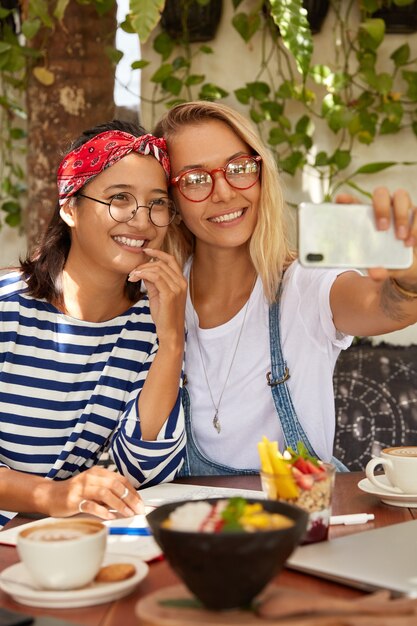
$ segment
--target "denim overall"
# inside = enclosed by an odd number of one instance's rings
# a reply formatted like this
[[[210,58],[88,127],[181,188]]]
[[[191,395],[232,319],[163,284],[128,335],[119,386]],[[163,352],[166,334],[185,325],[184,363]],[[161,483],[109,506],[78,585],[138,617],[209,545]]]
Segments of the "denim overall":
[[[271,371],[267,376],[276,409],[281,423],[285,441],[285,445],[297,449],[297,441],[302,441],[305,445],[310,454],[317,457],[297,417],[286,382],[289,377],[289,372],[283,357],[280,338],[279,298],[271,306],[269,310],[270,347],[271,357]],[[259,474],[259,470],[250,468],[236,469],[219,463],[207,458],[199,448],[194,436],[192,427],[190,399],[187,389],[183,388],[183,401],[187,441],[185,461],[179,475],[184,476],[225,475],[248,475]],[[338,471],[349,471],[342,463],[333,457],[332,462]]]

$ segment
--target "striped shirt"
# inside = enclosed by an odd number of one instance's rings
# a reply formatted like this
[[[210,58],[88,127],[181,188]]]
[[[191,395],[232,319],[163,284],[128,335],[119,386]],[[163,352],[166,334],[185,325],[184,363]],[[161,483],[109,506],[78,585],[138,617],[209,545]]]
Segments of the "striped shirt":
[[[19,273],[14,272],[0,278],[0,466],[52,479],[63,480],[95,465],[103,452],[109,451],[118,469],[135,487],[148,486],[173,479],[183,462],[185,443],[184,423],[180,387],[176,403],[154,442],[142,440],[138,410],[138,397],[158,348],[156,332],[146,296],[121,315],[109,321],[95,323],[78,320],[62,313],[46,301],[33,298],[27,294],[27,285]],[[4,525],[15,514],[0,510],[0,525]]]

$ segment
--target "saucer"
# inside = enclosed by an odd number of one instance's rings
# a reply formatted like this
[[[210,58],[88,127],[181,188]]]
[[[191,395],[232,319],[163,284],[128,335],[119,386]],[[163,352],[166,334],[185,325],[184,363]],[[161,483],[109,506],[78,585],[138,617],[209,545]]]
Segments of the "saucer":
[[[411,494],[392,493],[386,492],[369,481],[369,479],[365,478],[358,483],[358,488],[365,492],[376,496],[380,498],[382,502],[394,506],[412,508],[417,508],[417,495]],[[381,474],[378,478],[383,483],[389,484],[387,478]]]
[[[131,578],[113,583],[98,583],[94,581],[84,588],[61,591],[55,591],[24,587],[25,584],[35,586],[25,566],[20,562],[5,569],[0,575],[0,589],[9,594],[15,601],[25,605],[47,608],[68,608],[85,607],[110,602],[129,594],[146,576],[149,568],[143,561],[134,557],[107,555],[104,560],[103,565],[114,563],[128,562],[134,564],[136,572]]]

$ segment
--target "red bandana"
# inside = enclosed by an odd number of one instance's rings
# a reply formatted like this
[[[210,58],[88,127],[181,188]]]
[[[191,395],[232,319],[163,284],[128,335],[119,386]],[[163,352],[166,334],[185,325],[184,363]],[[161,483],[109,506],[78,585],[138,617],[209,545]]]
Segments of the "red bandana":
[[[170,174],[170,163],[164,138],[157,138],[150,134],[137,137],[122,131],[104,131],[66,155],[58,168],[57,177],[59,196],[59,203],[62,207],[68,198],[75,195],[83,186],[102,171],[116,163],[131,152],[135,152],[145,155],[152,154],[162,166],[169,181]]]

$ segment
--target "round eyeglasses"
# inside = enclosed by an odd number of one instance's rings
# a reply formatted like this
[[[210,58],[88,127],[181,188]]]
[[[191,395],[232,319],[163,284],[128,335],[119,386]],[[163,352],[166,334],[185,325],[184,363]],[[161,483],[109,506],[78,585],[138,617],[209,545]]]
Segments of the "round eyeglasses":
[[[151,223],[158,227],[165,227],[172,223],[177,213],[175,205],[173,201],[167,197],[163,197],[152,200],[146,205],[139,205],[134,195],[127,192],[121,192],[112,197],[109,203],[81,193],[77,194],[79,197],[83,197],[99,203],[108,206],[109,213],[113,220],[120,223],[129,222],[136,214],[140,207],[148,209],[148,217]]]
[[[256,156],[243,155],[232,159],[223,167],[216,168],[210,171],[200,168],[191,169],[170,180],[172,185],[177,186],[181,194],[187,199],[193,202],[200,202],[205,200],[210,196],[213,191],[215,183],[214,174],[217,172],[222,172],[225,179],[231,187],[242,190],[251,188],[258,181],[261,167],[262,157]]]

